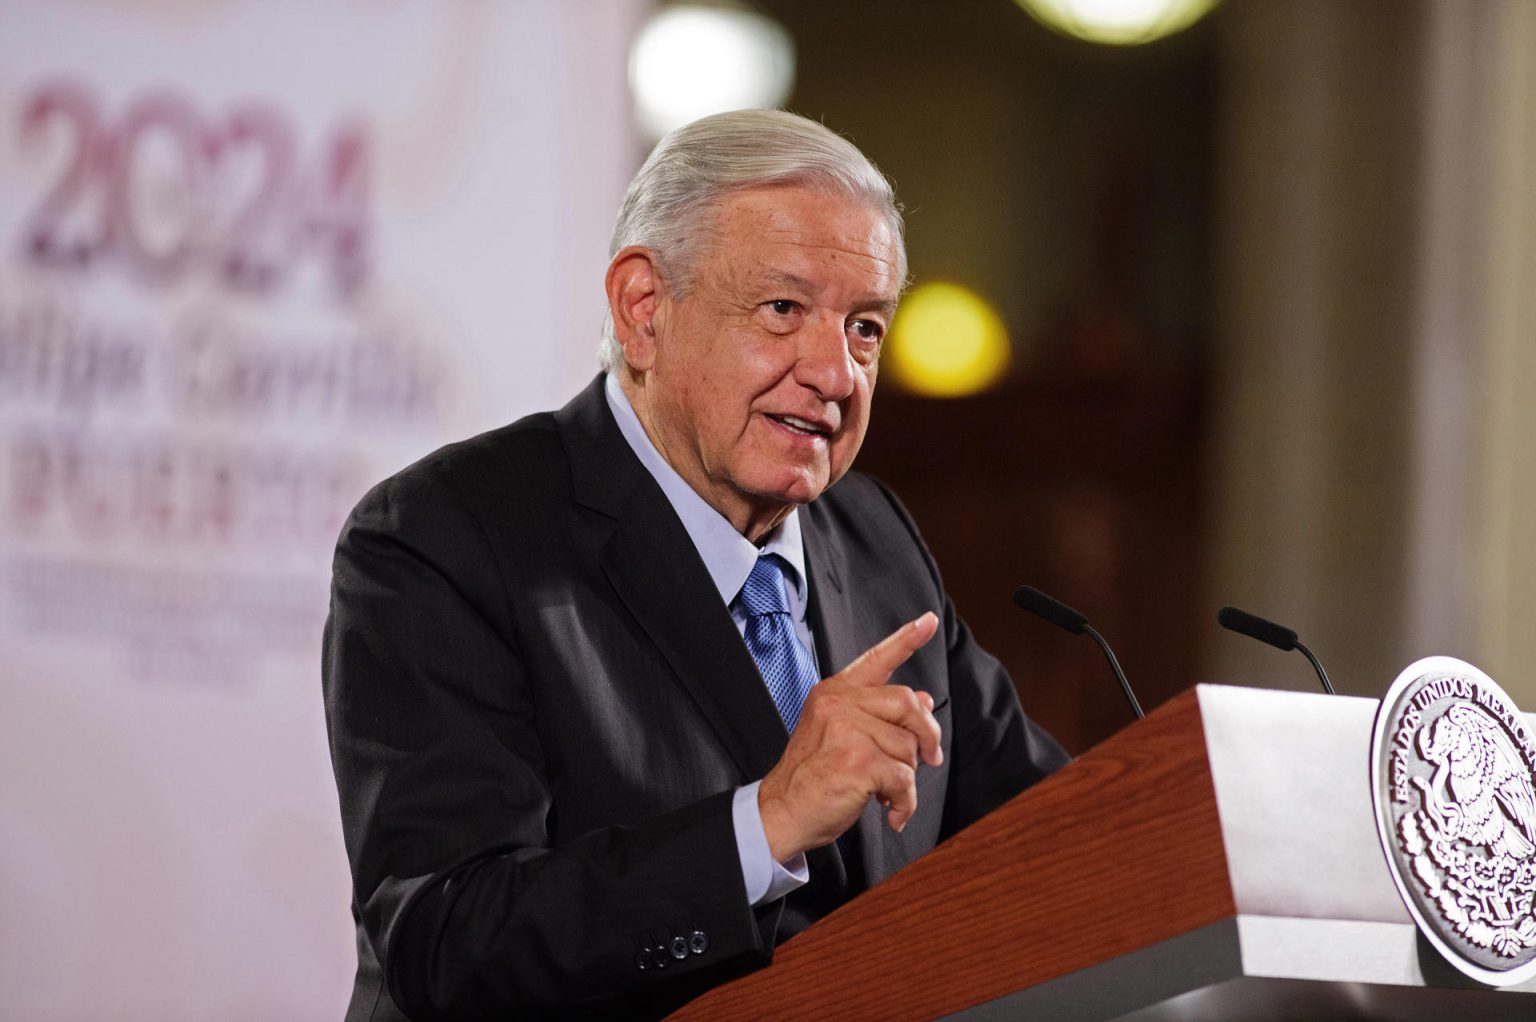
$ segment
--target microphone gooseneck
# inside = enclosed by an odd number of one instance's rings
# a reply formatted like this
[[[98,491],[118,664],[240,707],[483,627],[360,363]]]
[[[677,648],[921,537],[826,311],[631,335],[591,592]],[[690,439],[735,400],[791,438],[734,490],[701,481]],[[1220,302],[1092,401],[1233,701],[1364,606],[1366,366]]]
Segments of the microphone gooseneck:
[[[1333,696],[1335,692],[1320,661],[1298,638],[1296,632],[1276,623],[1231,606],[1220,608],[1216,619],[1222,627],[1265,643],[1285,652],[1296,650],[1301,652],[1311,663],[1326,694]]]
[[[1329,695],[1336,694],[1322,665],[1317,657],[1302,642],[1296,641],[1295,648],[1306,656],[1311,663],[1318,676],[1324,692]]]
[[[1118,661],[1108,643],[1087,621],[1083,615],[1039,590],[1027,585],[1021,585],[1015,590],[1013,598],[1017,606],[1073,634],[1086,634],[1099,646],[1137,718],[1142,719],[1145,715]]]

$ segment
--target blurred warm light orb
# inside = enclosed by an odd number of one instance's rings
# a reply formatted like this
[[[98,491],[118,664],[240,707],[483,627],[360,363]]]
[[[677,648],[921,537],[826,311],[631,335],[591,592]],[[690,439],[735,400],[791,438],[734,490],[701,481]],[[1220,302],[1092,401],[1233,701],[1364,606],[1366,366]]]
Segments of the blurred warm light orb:
[[[952,283],[937,282],[921,285],[903,300],[882,354],[882,367],[904,389],[933,397],[957,397],[977,393],[996,383],[1009,366],[1011,347],[1002,319],[985,300],[966,288]]]
[[[793,42],[787,31],[771,18],[728,4],[679,4],[661,8],[645,24],[631,48],[629,67],[630,83],[642,127],[654,138],[701,117],[730,110],[779,107],[788,97],[794,80],[795,56]]]
[[[1015,0],[1023,9],[1049,28],[1088,41],[1119,45],[1133,45],[1150,42],[1183,30],[1208,13],[1221,0]]]

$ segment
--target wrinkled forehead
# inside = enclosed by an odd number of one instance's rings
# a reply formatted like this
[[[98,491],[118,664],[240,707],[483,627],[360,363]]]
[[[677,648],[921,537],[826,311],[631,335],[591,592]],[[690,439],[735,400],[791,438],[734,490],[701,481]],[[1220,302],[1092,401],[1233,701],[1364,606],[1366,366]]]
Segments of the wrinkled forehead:
[[[900,213],[882,201],[819,182],[792,180],[732,189],[716,198],[702,220],[707,238],[694,250],[718,256],[728,254],[730,247],[759,242],[786,241],[841,249],[875,259],[894,268],[898,291],[905,286],[907,266]]]

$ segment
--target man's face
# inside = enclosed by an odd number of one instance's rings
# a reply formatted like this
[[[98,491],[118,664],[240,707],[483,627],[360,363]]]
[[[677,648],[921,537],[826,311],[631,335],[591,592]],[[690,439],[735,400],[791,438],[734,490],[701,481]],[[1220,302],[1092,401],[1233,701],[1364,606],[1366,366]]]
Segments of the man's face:
[[[842,197],[800,187],[780,186],[743,190],[728,197],[719,208],[711,247],[701,255],[688,296],[680,300],[664,291],[654,317],[654,362],[645,376],[642,414],[661,453],[694,489],[751,539],[779,522],[790,505],[812,501],[848,470],[864,438],[881,345],[900,294],[897,239],[882,213]]]

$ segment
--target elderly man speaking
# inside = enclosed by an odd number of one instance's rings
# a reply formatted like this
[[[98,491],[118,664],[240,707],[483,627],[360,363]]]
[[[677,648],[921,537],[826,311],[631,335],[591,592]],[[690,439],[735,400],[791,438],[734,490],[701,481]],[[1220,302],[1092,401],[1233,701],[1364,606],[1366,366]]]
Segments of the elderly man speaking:
[[[323,664],[327,717],[353,883],[359,964],[348,1020],[661,1016],[707,988],[770,962],[773,948],[1064,763],[1061,747],[1024,716],[1009,677],[957,617],[913,522],[890,491],[850,470],[867,429],[881,346],[906,278],[901,216],[887,180],[852,144],[818,124],[784,112],[746,111],[702,119],[663,138],[631,183],[618,219],[609,269],[602,375],[564,407],[442,449],[374,488],[354,510],[338,542]]]

